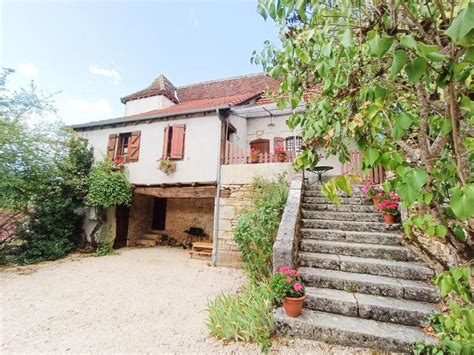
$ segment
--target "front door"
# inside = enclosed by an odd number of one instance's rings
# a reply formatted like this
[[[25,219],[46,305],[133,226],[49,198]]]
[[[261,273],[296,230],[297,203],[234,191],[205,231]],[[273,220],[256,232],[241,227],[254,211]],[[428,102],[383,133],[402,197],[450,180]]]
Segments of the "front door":
[[[155,197],[154,202],[153,216],[152,227],[153,230],[165,230],[166,213],[167,199],[165,198],[159,198]]]
[[[129,207],[125,206],[116,206],[116,237],[114,243],[114,249],[125,247],[127,246],[128,231],[129,217]]]

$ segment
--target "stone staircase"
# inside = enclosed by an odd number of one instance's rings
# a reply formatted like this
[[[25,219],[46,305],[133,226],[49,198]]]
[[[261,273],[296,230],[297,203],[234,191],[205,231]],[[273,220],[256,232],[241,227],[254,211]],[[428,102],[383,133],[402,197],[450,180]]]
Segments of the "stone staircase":
[[[297,318],[287,317],[282,308],[274,310],[278,333],[343,345],[362,347],[398,352],[409,352],[413,344],[420,339],[429,342],[435,341],[421,329],[429,314],[433,312],[440,297],[436,288],[431,284],[432,270],[416,260],[408,248],[402,245],[400,224],[387,225],[373,204],[363,196],[362,186],[355,186],[352,195],[341,198],[342,205],[331,204],[320,191],[320,185],[314,185],[303,192],[300,230],[302,239],[299,250],[299,270],[306,285],[307,295],[302,315]]]

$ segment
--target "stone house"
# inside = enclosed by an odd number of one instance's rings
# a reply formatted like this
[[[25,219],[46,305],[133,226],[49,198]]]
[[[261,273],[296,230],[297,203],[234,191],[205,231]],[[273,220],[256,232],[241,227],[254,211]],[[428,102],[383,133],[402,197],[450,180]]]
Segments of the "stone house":
[[[154,245],[159,238],[172,238],[179,243],[185,243],[188,239],[186,231],[193,227],[203,229],[203,239],[213,242],[213,263],[235,265],[241,261],[232,236],[232,227],[235,216],[235,210],[245,202],[245,195],[254,175],[274,176],[285,171],[290,179],[293,173],[290,160],[298,153],[301,143],[300,132],[289,130],[285,122],[292,110],[278,110],[265,93],[276,89],[279,82],[264,74],[254,74],[175,87],[164,75],[160,75],[146,88],[121,98],[124,108],[124,116],[76,125],[72,128],[88,139],[94,150],[94,158],[99,161],[106,155],[125,164],[127,174],[134,187],[134,202],[130,208],[120,206],[109,212],[109,224],[115,236],[115,247],[142,245]],[[320,164],[333,166],[332,175],[343,173],[343,167],[334,157]],[[175,169],[166,173],[159,170],[160,159],[174,164]],[[93,224],[93,216],[88,216],[85,224],[86,234],[91,232]],[[285,150],[286,158],[280,162],[274,153],[275,149]],[[251,164],[250,150],[258,150],[257,163]]]

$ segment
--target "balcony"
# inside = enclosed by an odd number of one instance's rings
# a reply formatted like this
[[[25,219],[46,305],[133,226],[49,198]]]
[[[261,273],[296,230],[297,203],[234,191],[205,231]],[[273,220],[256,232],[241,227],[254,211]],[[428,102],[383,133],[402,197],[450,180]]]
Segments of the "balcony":
[[[292,151],[286,151],[286,155],[284,159],[279,159],[279,155],[272,153],[259,153],[256,157],[252,157],[248,148],[244,148],[237,145],[230,143],[226,143],[223,165],[248,164],[278,163],[285,163],[292,162],[296,154]]]

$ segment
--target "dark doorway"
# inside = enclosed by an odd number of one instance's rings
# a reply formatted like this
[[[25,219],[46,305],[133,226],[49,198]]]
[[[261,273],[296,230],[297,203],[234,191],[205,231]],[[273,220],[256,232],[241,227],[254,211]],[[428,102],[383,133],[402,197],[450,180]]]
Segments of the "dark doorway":
[[[268,154],[269,153],[270,143],[268,139],[258,139],[250,142],[250,147],[251,149],[255,149],[264,154]]]
[[[153,214],[152,229],[155,230],[165,230],[166,213],[167,199],[165,198],[156,198],[155,196],[154,203]]]
[[[125,206],[116,206],[116,236],[113,247],[116,249],[128,246],[127,245],[128,234],[129,214],[129,207]]]

